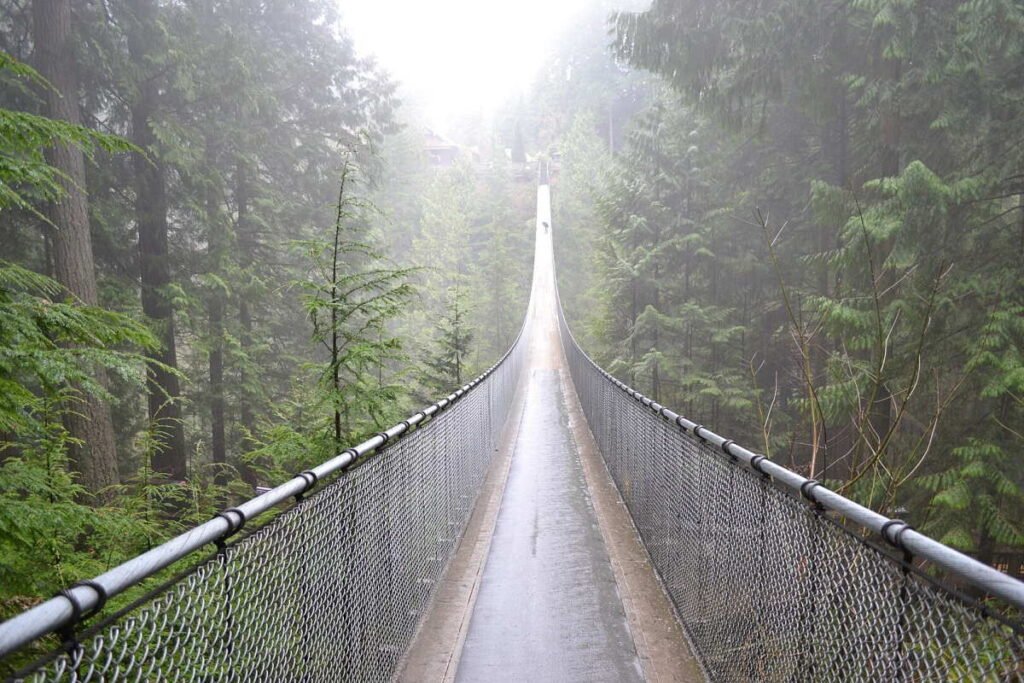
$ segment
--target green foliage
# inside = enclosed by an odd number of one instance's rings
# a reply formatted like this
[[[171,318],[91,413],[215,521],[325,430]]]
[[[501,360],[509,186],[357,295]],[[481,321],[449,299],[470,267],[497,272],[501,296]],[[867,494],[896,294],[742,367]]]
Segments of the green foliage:
[[[966,444],[952,450],[954,460],[945,471],[922,477],[919,482],[922,487],[932,492],[931,503],[937,513],[931,525],[941,532],[939,540],[954,547],[968,552],[991,551],[992,545],[1024,546],[1024,527],[1020,524],[1024,516],[1024,490],[1015,474],[1014,459],[1016,451],[1008,452],[1002,444],[969,438]],[[1016,445],[1021,445],[1019,436]]]
[[[51,412],[41,413],[36,431],[20,431],[18,448],[5,444],[0,473],[0,586],[0,618],[8,618],[32,601],[29,596],[49,596],[80,576],[93,576],[145,549],[147,542],[168,533],[165,522],[137,514],[133,500],[126,496],[119,505],[94,506],[82,503],[85,493],[68,473],[65,456],[68,436],[59,421],[59,407],[53,404]]]
[[[63,195],[64,176],[45,161],[44,150],[59,145],[76,146],[91,156],[97,151],[112,152],[126,152],[135,148],[121,138],[99,132],[80,126],[23,112],[0,108],[0,212],[12,208],[27,210],[42,219],[47,220],[35,208],[35,203],[54,200]],[[42,88],[52,88],[34,69],[0,51],[0,78],[14,76]]]
[[[462,386],[470,379],[466,372],[466,360],[469,355],[474,336],[472,331],[467,328],[467,316],[465,294],[458,283],[448,289],[446,309],[436,326],[438,336],[435,349],[425,360],[425,372],[422,383],[431,391],[425,400],[442,395],[453,388]]]
[[[380,252],[362,240],[367,231],[367,212],[373,208],[354,194],[356,168],[346,158],[341,175],[335,221],[330,239],[313,239],[300,243],[310,263],[310,278],[296,283],[304,292],[303,305],[313,327],[312,341],[326,350],[328,358],[319,371],[320,398],[313,403],[328,407],[334,416],[334,445],[340,448],[344,437],[358,433],[367,418],[372,426],[381,426],[381,420],[402,392],[399,384],[384,382],[382,368],[385,363],[401,358],[401,341],[387,331],[387,324],[400,314],[414,293],[409,280],[412,270],[389,266]]]
[[[661,100],[635,122],[623,153],[612,160],[588,150],[583,118],[568,140],[563,192],[573,204],[596,206],[591,220],[585,208],[563,211],[571,236],[583,252],[590,250],[597,265],[589,298],[597,302],[596,313],[582,324],[592,338],[611,337],[616,342],[597,353],[610,370],[618,373],[660,402],[715,416],[716,424],[745,429],[752,406],[745,363],[738,352],[745,330],[737,301],[729,299],[715,273],[716,223],[704,221],[710,180],[705,169],[706,153],[695,142],[704,123],[693,110],[671,107]],[[573,293],[572,277],[561,267],[560,278]],[[581,258],[567,253],[567,264],[575,265]],[[574,302],[572,293],[565,299],[568,307]]]
[[[303,242],[310,252],[332,218],[340,149],[348,149],[373,173],[372,149],[394,128],[394,86],[372,62],[357,56],[331,2],[303,0],[259,5],[233,0],[204,3],[150,3],[152,16],[139,17],[137,4],[120,0],[74,7],[71,30],[83,127],[42,118],[38,94],[51,87],[24,63],[36,59],[31,12],[7,0],[0,0],[0,99],[0,237],[10,264],[0,262],[0,539],[3,615],[80,578],[94,575],[185,526],[207,519],[217,506],[252,495],[254,484],[273,484],[335,450],[333,435],[323,438],[337,397],[309,389],[321,375],[323,355],[309,344],[307,315],[293,280],[310,280],[305,251],[287,246]],[[160,346],[138,315],[140,294],[135,171],[123,151],[142,152],[122,139],[140,128],[132,119],[144,85],[156,91],[148,118],[156,140],[144,151],[161,172],[169,223],[167,266],[173,280],[159,291],[173,309],[178,367],[158,366],[185,381],[182,405],[188,463],[188,480],[170,485],[147,466],[161,434],[145,417],[145,393],[161,391],[146,384],[143,357]],[[354,405],[350,435],[399,417],[402,363],[395,338],[368,309],[401,311],[398,299],[361,299],[356,294],[310,305],[319,324],[333,314],[345,319],[344,402]],[[65,145],[81,148],[86,153],[89,218],[102,307],[78,306],[39,273],[52,270],[52,230],[40,230],[44,204],[60,198],[68,180],[46,163],[45,149]],[[122,486],[95,500],[68,475],[63,418],[82,396],[68,389],[72,385],[112,403]],[[226,462],[212,462],[213,395],[218,393],[226,430]],[[382,272],[345,272],[337,284],[381,295]],[[379,256],[371,234],[351,240],[344,258],[365,263]],[[210,370],[216,352],[220,354],[221,380],[215,389]],[[137,60],[130,47],[142,36],[148,57]],[[96,368],[108,370],[109,385],[94,380]],[[354,340],[360,324],[367,341]]]
[[[612,162],[604,143],[597,134],[597,122],[594,116],[583,112],[574,118],[561,144],[561,160],[557,190],[553,199],[553,218],[556,228],[553,238],[558,268],[559,291],[566,314],[570,319],[574,332],[588,348],[595,348],[591,333],[595,322],[580,315],[584,311],[594,311],[597,307],[599,275],[595,262],[594,245],[598,242],[599,226],[596,214],[597,199],[603,187],[602,182]]]
[[[583,165],[567,154],[557,194],[566,203],[556,243],[568,315],[599,359],[625,380],[735,439],[762,444],[765,452],[890,515],[905,509],[915,524],[985,558],[997,550],[1024,547],[1019,530],[1021,474],[1008,455],[1019,451],[1024,418],[1021,408],[1021,261],[1024,219],[1018,122],[1024,111],[1024,83],[1005,77],[1024,68],[1021,7],[1004,0],[935,4],[888,0],[862,2],[785,0],[760,3],[657,0],[641,11],[620,12],[611,20],[614,58],[657,76],[668,88],[632,121],[626,144],[611,162]],[[577,127],[557,142],[566,153],[599,131],[603,105],[589,101]],[[617,77],[592,71],[594,89],[617,87]],[[596,274],[584,295],[571,291],[589,270]]]
[[[102,366],[127,382],[139,384],[143,381],[142,355],[136,351],[121,350],[117,347],[140,349],[154,348],[156,341],[144,325],[125,316],[96,307],[88,307],[55,299],[63,290],[55,281],[17,266],[0,261],[0,402],[0,430],[17,434],[34,431],[41,426],[39,415],[51,409],[49,398],[73,384],[88,392],[106,396],[106,390],[91,377],[90,367]]]
[[[424,169],[423,189],[414,207],[407,210],[411,220],[407,264],[417,269],[418,305],[406,312],[403,335],[410,340],[431,340],[418,344],[417,365],[430,370],[421,373],[414,395],[418,401],[433,401],[463,384],[503,355],[519,331],[527,301],[531,254],[532,185],[511,183],[511,167],[502,153],[489,169],[459,159],[452,167]]]
[[[103,367],[130,385],[141,386],[144,381],[143,351],[157,344],[147,327],[128,317],[99,308],[83,306],[56,298],[63,290],[55,281],[15,265],[0,261],[0,489],[0,617],[6,617],[25,606],[25,596],[50,595],[75,577],[94,575],[143,548],[145,540],[158,535],[148,518],[135,514],[127,496],[120,504],[97,507],[68,470],[66,459],[70,438],[62,423],[63,416],[75,407],[76,394],[69,387],[107,397],[107,390],[95,382],[92,368]]]

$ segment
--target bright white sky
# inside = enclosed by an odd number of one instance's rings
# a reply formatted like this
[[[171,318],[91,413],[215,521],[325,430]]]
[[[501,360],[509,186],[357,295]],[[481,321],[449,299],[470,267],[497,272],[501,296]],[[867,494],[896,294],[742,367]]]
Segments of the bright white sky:
[[[456,117],[480,113],[487,116],[508,97],[524,91],[543,62],[548,44],[587,0],[338,0],[344,27],[353,38],[359,54],[376,56],[379,63],[401,83],[403,97],[411,98],[427,119],[427,123],[442,133],[453,134],[448,125]]]

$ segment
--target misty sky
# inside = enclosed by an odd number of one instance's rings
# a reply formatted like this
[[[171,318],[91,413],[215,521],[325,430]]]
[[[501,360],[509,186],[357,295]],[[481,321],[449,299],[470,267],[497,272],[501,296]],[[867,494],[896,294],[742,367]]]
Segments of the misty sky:
[[[453,117],[481,112],[488,115],[506,97],[520,92],[527,86],[543,60],[548,45],[586,0],[518,0],[514,2],[498,2],[493,0],[338,0],[343,22],[361,54],[372,54],[403,86],[403,93],[419,105],[429,124],[451,135],[448,124]]]

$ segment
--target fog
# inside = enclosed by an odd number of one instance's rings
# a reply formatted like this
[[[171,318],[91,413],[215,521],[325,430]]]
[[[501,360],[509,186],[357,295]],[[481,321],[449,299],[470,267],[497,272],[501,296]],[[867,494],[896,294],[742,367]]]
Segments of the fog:
[[[544,60],[555,52],[552,43],[586,4],[586,0],[523,0],[511,3],[471,0],[439,0],[431,3],[413,0],[339,0],[342,24],[353,37],[360,53],[374,56],[401,84],[403,93],[419,108],[432,127],[451,136],[454,119],[478,115],[490,118],[502,102],[524,93],[536,77]]]
[[[616,478],[654,534],[651,559],[675,581],[673,600],[708,667],[721,680],[1018,680],[1024,644],[1024,356],[1024,2],[1017,0],[61,0],[0,0],[0,620],[45,601],[76,580],[95,576],[289,480],[290,501],[319,465],[356,451],[351,487],[319,521],[295,524],[330,584],[308,588],[304,546],[268,559],[266,601],[205,564],[192,577],[218,582],[207,599],[153,618],[154,637],[195,631],[221,660],[233,644],[211,617],[223,597],[278,607],[290,625],[236,660],[334,666],[338,632],[366,658],[319,678],[392,680],[460,534],[446,515],[470,513],[470,480],[439,485],[457,500],[417,488],[427,470],[391,483],[408,462],[461,478],[451,454],[482,476],[494,448],[475,422],[417,438],[457,410],[424,410],[512,354],[527,310],[536,244],[554,257],[562,337],[585,381],[574,387],[554,344],[537,373],[527,446],[508,449],[515,501],[547,487],[506,529],[530,528],[511,568],[531,599],[493,594],[522,621],[493,618],[510,636],[543,639],[556,659],[563,645],[547,635],[584,633],[569,621],[534,619],[531,610],[573,601],[535,598],[538,584],[595,596],[591,581],[575,574],[540,583],[534,576],[607,562],[596,522],[577,518],[592,540],[578,562],[562,549],[583,532],[544,541],[566,504],[578,513],[593,501],[570,446],[595,414],[617,452]],[[58,651],[42,665],[109,673],[151,663],[140,652],[170,653],[137,679],[211,678],[225,671],[221,661],[178,672],[195,648],[153,645],[145,628],[114,635],[117,619],[79,651],[80,664]],[[89,604],[50,604],[48,621],[9,659],[0,624],[0,679],[56,646],[68,618],[87,615],[106,587],[76,587]],[[308,604],[320,616],[359,589],[367,599],[315,634],[292,624]],[[271,530],[235,536],[214,564],[236,570],[235,543],[279,543]],[[807,505],[809,478],[834,491],[829,514]],[[631,637],[615,627],[622,670],[640,674]],[[98,621],[147,589],[121,583]],[[803,623],[838,639],[807,656]],[[603,666],[582,635],[570,667]],[[518,466],[541,450],[556,477]],[[294,679],[254,665],[233,678]],[[621,626],[623,615],[603,602],[588,613]],[[475,382],[462,406],[491,407]],[[514,681],[545,678],[484,663]],[[314,509],[328,477],[294,511]],[[735,579],[736,583],[694,583],[696,572]],[[536,664],[529,646],[512,651],[526,669]],[[511,407],[512,370],[496,374]],[[247,632],[267,615],[242,609]],[[298,641],[327,649],[291,656]],[[238,524],[238,512],[219,515],[214,525]],[[573,396],[593,403],[577,420]],[[161,605],[191,591],[177,583]],[[322,534],[335,551],[316,552]]]

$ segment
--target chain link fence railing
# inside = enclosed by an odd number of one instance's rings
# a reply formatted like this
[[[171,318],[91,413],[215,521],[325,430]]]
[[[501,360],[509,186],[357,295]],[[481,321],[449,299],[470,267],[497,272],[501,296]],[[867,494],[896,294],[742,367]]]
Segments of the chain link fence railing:
[[[0,625],[0,657],[48,633],[61,633],[62,646],[10,679],[18,681],[388,681],[392,676],[412,639],[469,518],[508,413],[522,367],[527,342],[526,329],[502,360],[472,383],[374,438],[185,534],[93,580],[78,584],[59,596]],[[81,620],[114,595],[212,542],[217,549],[208,558],[125,609],[85,629]],[[227,540],[250,518],[294,496],[298,502],[265,525]],[[310,489],[332,474],[337,477],[314,492]]]
[[[682,417],[625,386],[595,364],[577,345],[560,310],[561,336],[574,384],[592,433],[708,677],[716,681],[1024,681],[1024,630],[1018,620],[1024,607],[1024,584],[913,531],[905,522],[885,518]],[[977,599],[946,587],[950,579]]]

